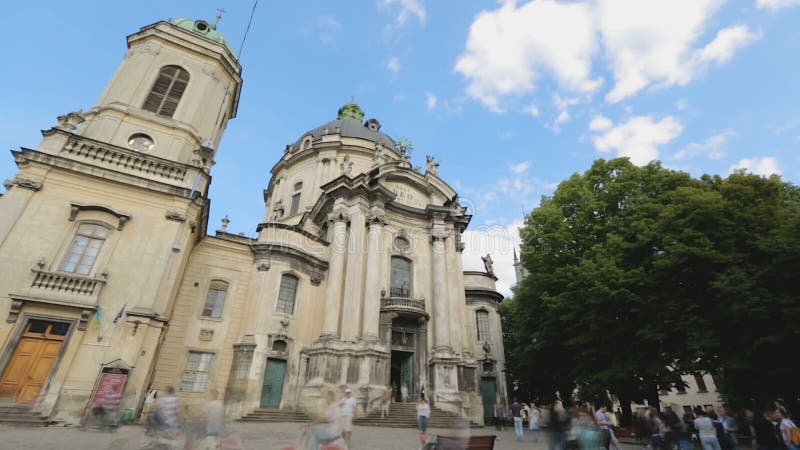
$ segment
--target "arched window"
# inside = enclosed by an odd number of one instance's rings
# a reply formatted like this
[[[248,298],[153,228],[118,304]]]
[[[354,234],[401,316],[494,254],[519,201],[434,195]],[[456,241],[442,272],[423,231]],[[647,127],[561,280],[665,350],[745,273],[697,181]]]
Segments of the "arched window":
[[[228,290],[228,283],[220,280],[213,280],[210,285],[206,298],[202,314],[203,317],[216,318],[221,318],[222,313]]]
[[[77,273],[83,275],[89,274],[107,236],[108,231],[105,227],[95,224],[86,223],[80,225],[62,264],[60,270],[66,272]]]
[[[284,274],[281,279],[281,281],[277,303],[276,307],[276,311],[288,314],[294,314],[295,301],[298,283],[298,279],[296,276],[289,274]]]
[[[476,312],[477,334],[477,340],[480,342],[489,341],[489,315],[488,311],[482,309],[477,311]]]
[[[297,182],[294,186],[294,193],[291,202],[290,215],[294,215],[299,211],[301,195],[301,192],[303,184],[302,182]]]
[[[391,259],[391,275],[390,296],[406,298],[410,297],[411,287],[411,261],[405,258],[397,256],[393,256]]]
[[[189,75],[187,71],[178,66],[166,66],[161,69],[158,77],[149,94],[144,104],[143,109],[150,111],[162,116],[168,117],[172,117],[183,94],[189,82]]]

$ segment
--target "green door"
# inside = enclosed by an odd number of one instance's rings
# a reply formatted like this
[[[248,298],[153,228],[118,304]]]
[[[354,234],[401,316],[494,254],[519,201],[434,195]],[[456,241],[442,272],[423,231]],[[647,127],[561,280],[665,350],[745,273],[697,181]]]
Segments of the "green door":
[[[415,384],[413,383],[412,364],[412,355],[414,354],[403,352],[404,356],[401,361],[400,376],[401,382],[407,386],[409,393],[410,401],[414,402],[414,392]]]
[[[282,394],[286,365],[286,361],[280,360],[268,359],[263,382],[263,386],[261,396],[261,408],[277,409],[280,404]]]
[[[481,378],[481,391],[484,413],[483,412],[484,417],[491,417],[493,408],[496,402],[496,378]]]

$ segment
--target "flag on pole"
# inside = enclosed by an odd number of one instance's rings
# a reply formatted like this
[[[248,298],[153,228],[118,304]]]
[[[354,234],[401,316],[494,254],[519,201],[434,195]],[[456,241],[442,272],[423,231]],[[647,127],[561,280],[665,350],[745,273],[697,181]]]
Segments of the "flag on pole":
[[[125,313],[125,311],[127,304],[124,304],[115,317],[114,316],[113,323],[115,324],[122,318]]]
[[[93,329],[95,329],[99,328],[100,324],[101,314],[101,309],[99,305],[93,318],[92,319],[90,324]]]

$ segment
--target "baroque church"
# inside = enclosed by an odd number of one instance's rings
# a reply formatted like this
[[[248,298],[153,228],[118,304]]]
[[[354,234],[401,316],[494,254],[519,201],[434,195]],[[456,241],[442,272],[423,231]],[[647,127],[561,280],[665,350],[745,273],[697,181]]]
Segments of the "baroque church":
[[[305,132],[279,153],[263,194],[264,216],[253,237],[227,232],[227,218],[214,233],[208,231],[210,173],[226,123],[236,117],[242,83],[240,62],[216,26],[201,20],[177,19],[152,24],[127,37],[127,53],[93,109],[61,115],[54,127],[44,130],[39,146],[11,151],[19,170],[0,198],[0,344],[0,413],[68,424],[80,423],[103,398],[120,397],[120,408],[138,414],[149,390],[174,387],[184,404],[203,403],[213,389],[225,400],[227,417],[237,419],[261,409],[315,411],[327,391],[351,388],[363,413],[377,410],[384,392],[406,386],[413,398],[424,393],[439,408],[482,422],[495,403],[507,405],[504,356],[495,277],[488,256],[485,273],[462,270],[462,235],[472,219],[453,188],[439,176],[436,160],[429,156],[425,170],[412,167],[406,144],[394,141],[352,101],[339,108],[334,120]]]

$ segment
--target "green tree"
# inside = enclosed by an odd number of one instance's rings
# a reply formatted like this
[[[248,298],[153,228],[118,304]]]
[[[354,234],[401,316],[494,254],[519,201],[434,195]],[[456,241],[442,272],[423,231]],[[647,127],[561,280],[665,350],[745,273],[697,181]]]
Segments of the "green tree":
[[[781,397],[793,402],[800,392],[791,378],[800,371],[792,356],[798,345],[799,300],[800,200],[797,188],[778,179],[736,173],[725,179],[707,176],[697,180],[684,173],[663,168],[658,162],[639,168],[624,158],[609,161],[597,160],[585,174],[576,174],[564,182],[526,220],[523,235],[522,262],[531,274],[517,287],[514,298],[501,309],[506,326],[508,371],[517,388],[545,401],[556,396],[568,400],[575,392],[581,400],[599,400],[608,392],[617,396],[623,406],[646,398],[650,404],[658,404],[658,390],[671,388],[680,383],[680,375],[700,371],[715,371],[725,396],[735,403]]]

